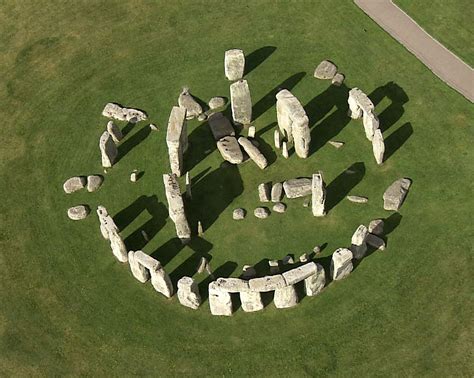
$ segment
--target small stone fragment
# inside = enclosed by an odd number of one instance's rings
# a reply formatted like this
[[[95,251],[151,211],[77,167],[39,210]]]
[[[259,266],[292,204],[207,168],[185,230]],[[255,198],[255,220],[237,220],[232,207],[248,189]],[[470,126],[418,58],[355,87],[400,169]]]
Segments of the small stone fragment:
[[[349,195],[346,197],[350,202],[359,203],[366,203],[368,202],[368,198],[366,197],[354,195]]]
[[[370,222],[368,228],[369,233],[376,235],[383,235],[384,225],[384,221],[381,219],[375,219]]]
[[[87,182],[85,177],[83,176],[75,176],[77,177],[72,177],[68,179],[64,182],[63,187],[64,191],[69,194],[77,191],[85,187]]]
[[[198,121],[202,122],[206,120],[207,120],[207,115],[204,113],[202,113],[197,117]]]
[[[99,189],[102,184],[104,180],[103,176],[99,175],[91,175],[87,176],[87,188],[88,192],[94,192]]]
[[[242,163],[244,158],[238,142],[236,138],[232,136],[226,136],[218,141],[217,144],[218,149],[223,159],[227,161],[232,164],[238,164]]]
[[[246,213],[244,209],[242,208],[238,208],[233,210],[233,219],[236,220],[241,220],[245,218]]]
[[[222,97],[214,97],[209,100],[208,105],[211,110],[214,110],[222,107],[225,106],[226,100]]]
[[[192,199],[191,181],[191,178],[190,173],[188,170],[185,175],[186,194],[186,196],[188,199]]]
[[[150,129],[153,131],[158,131],[158,129],[156,125],[154,124],[149,124]]]
[[[245,59],[244,52],[239,49],[232,49],[225,52],[225,58],[224,62],[225,70],[225,75],[229,81],[234,81],[238,80],[242,78],[244,74],[245,63]]]
[[[188,307],[192,309],[196,309],[200,306],[201,302],[201,298],[199,293],[198,284],[190,277],[184,276],[180,278],[177,284],[178,289],[177,294],[179,302],[184,306]]]
[[[303,203],[303,207],[305,207],[305,208],[309,207],[310,203],[311,203],[310,199],[305,199]]]
[[[270,273],[273,274],[277,274],[279,271],[279,264],[278,260],[269,260],[268,262],[270,269]]]
[[[344,74],[340,73],[336,73],[332,80],[332,84],[336,86],[341,86],[345,78]]]
[[[299,257],[299,261],[305,263],[303,262],[307,262],[309,261],[309,257],[307,253],[305,253]]]
[[[270,195],[271,188],[270,183],[261,183],[260,185],[259,183],[258,190],[259,198],[260,202],[269,202],[271,198],[271,193]]]
[[[267,208],[263,207],[257,207],[254,211],[255,218],[256,217],[260,219],[264,219],[266,218],[270,215],[270,211]]]
[[[295,289],[293,285],[290,285],[285,287],[275,290],[274,299],[274,303],[276,308],[288,308],[296,306],[298,303],[298,297]]]
[[[248,131],[248,138],[255,138],[256,129],[255,126],[249,126]]]
[[[313,252],[317,255],[321,253],[321,248],[320,246],[316,246],[313,248]]]
[[[148,235],[146,231],[145,230],[141,230],[141,234],[143,238],[146,242],[150,242],[148,241],[150,240]]]
[[[114,142],[117,144],[123,139],[123,135],[119,127],[112,122],[114,121],[109,121],[107,124],[107,130],[111,136]]]
[[[303,197],[311,194],[312,190],[312,180],[308,178],[299,178],[297,179],[291,179],[284,182],[283,185],[284,191],[286,196],[291,199],[296,198]]]
[[[294,264],[294,260],[292,256],[288,255],[286,256],[282,259],[282,264],[285,265]]]
[[[411,180],[407,178],[401,178],[392,183],[383,194],[384,206],[384,210],[389,210],[398,211],[403,203],[406,196],[411,185]]]
[[[274,142],[275,148],[280,149],[281,147],[281,137],[280,133],[278,129],[277,128],[274,132]]]
[[[138,172],[139,171],[135,170],[130,174],[130,181],[133,182],[137,182],[138,178]]]
[[[340,141],[329,141],[328,143],[333,146],[337,149],[339,149],[343,147],[345,143]]]
[[[283,194],[283,184],[280,182],[276,182],[278,183],[274,183],[271,189],[271,201],[274,202],[279,202],[282,200]]]
[[[68,209],[68,217],[73,220],[81,220],[87,217],[90,212],[90,209],[88,205],[77,205],[79,206],[75,206]]]
[[[380,129],[377,129],[374,134],[373,137],[372,141],[373,153],[376,161],[379,166],[383,163],[385,150],[384,138],[383,137]]]
[[[197,228],[198,236],[202,236],[204,233],[203,227],[201,221],[198,221]]]
[[[330,271],[331,276],[333,280],[340,280],[344,278],[349,275],[353,268],[352,260],[353,256],[351,250],[344,248],[339,248],[333,253],[331,262]]]
[[[209,284],[208,292],[209,294],[209,304],[212,315],[221,316],[231,316],[233,311],[232,301],[230,293],[223,290],[218,287],[215,281]]]
[[[272,208],[273,210],[274,211],[278,213],[285,213],[287,208],[285,204],[280,202],[276,203],[275,203]]]
[[[337,72],[337,66],[333,63],[327,60],[323,60],[317,67],[315,70],[314,75],[315,78],[320,79],[326,80],[327,79],[333,79]]]

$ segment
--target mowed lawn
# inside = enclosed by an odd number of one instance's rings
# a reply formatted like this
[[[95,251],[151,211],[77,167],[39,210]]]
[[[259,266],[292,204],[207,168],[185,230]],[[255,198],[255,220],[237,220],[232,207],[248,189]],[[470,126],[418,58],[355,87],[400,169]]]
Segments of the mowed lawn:
[[[441,0],[425,1],[395,0],[396,4],[413,18],[416,22],[436,39],[471,66],[474,66],[474,44],[472,43],[474,32],[473,20],[474,16],[474,9],[470,0]]]
[[[89,375],[304,376],[310,375],[473,376],[473,353],[472,259],[474,240],[472,223],[474,167],[472,103],[448,87],[358,9],[351,1],[311,1],[281,2],[259,1],[93,2],[7,1],[0,4],[0,102],[3,115],[0,156],[0,374],[18,376]],[[270,303],[262,312],[246,313],[239,308],[231,318],[212,317],[206,296],[197,312],[180,306],[176,298],[169,300],[132,278],[128,265],[118,264],[100,233],[95,208],[102,203],[114,217],[130,249],[142,249],[162,262],[174,282],[183,275],[193,275],[204,294],[209,278],[194,272],[200,256],[208,256],[216,276],[239,276],[244,264],[256,264],[260,274],[265,274],[266,259],[282,258],[289,253],[297,257],[317,245],[326,245],[316,261],[328,268],[331,254],[338,247],[348,246],[356,227],[378,217],[387,218],[387,249],[367,255],[346,280],[330,284],[318,297],[304,298],[294,309],[278,310]],[[165,137],[167,119],[183,85],[204,102],[214,96],[230,96],[223,68],[224,51],[237,46],[245,51],[258,142],[271,164],[264,172],[250,162],[237,167],[221,167],[221,159],[206,122],[189,121],[189,151],[185,162],[193,177],[193,199],[187,208],[194,228],[200,219],[206,232],[184,248],[177,239],[168,213],[161,175],[169,170]],[[119,146],[120,160],[107,174],[99,192],[64,194],[62,184],[69,176],[102,173],[98,140],[108,121],[100,113],[109,100],[146,110],[151,118],[134,126],[118,123],[127,135]],[[314,219],[301,200],[286,200],[288,211],[259,221],[251,214],[258,204],[257,184],[308,175],[322,169],[328,186],[328,216]],[[292,90],[306,108],[312,130],[311,156],[304,161],[292,154],[287,161],[272,147],[276,118],[274,95],[280,86]],[[367,93],[376,105],[387,146],[387,161],[378,168],[360,122],[347,118],[347,92],[356,85]],[[412,188],[399,214],[383,210],[382,194],[390,183],[403,176],[413,179]],[[334,61],[346,76],[345,86],[336,87],[312,77],[315,66],[326,57]],[[74,222],[67,218],[68,207],[88,203],[94,211],[84,221]],[[241,206],[248,210],[248,217],[239,223],[232,220],[232,209]],[[353,204],[344,199],[348,193],[370,197],[367,205]],[[143,177],[133,185],[128,179],[133,168],[145,171]],[[454,12],[460,2],[440,4],[444,13]],[[347,142],[339,151],[328,144],[329,139]],[[147,244],[140,235],[144,228],[152,240]],[[147,123],[154,122],[160,130],[151,132]],[[444,32],[455,35],[458,24]]]

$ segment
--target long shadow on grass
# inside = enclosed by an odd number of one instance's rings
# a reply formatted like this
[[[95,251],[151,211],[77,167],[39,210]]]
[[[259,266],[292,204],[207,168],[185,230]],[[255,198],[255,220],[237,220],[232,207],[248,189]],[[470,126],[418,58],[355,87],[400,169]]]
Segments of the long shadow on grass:
[[[258,49],[254,51],[245,57],[245,75],[247,75],[261,64],[277,49],[273,46],[266,46]]]
[[[355,186],[361,181],[365,174],[365,166],[363,162],[358,162],[353,164],[336,177],[327,187],[326,209],[328,213],[332,208],[333,208],[348,195]]]
[[[117,213],[113,218],[113,219],[120,231],[122,231],[140,215],[146,209],[155,221],[157,226],[159,225],[163,226],[168,215],[168,212],[163,204],[159,202],[156,195],[148,196],[142,195],[125,208]]]
[[[400,86],[393,82],[389,82],[384,85],[375,89],[372,93],[368,95],[375,106],[381,102],[386,97],[391,100],[391,104],[380,113],[378,115],[381,131],[384,132],[387,130],[401,118],[404,112],[404,108],[403,105],[409,101],[409,99],[405,91]]]
[[[412,124],[408,122],[399,127],[399,128],[390,134],[385,140],[385,148],[384,161],[388,160],[392,156],[408,139],[413,133],[413,129]]]
[[[184,155],[184,165],[189,172],[192,169],[203,160],[217,148],[216,143],[213,137],[207,122],[204,122],[196,127],[188,136],[188,141],[189,145],[188,149]]]
[[[118,153],[117,162],[119,161],[128,153],[135,147],[143,141],[149,135],[151,130],[149,126],[145,125],[137,132],[130,137],[123,141],[118,147]]]

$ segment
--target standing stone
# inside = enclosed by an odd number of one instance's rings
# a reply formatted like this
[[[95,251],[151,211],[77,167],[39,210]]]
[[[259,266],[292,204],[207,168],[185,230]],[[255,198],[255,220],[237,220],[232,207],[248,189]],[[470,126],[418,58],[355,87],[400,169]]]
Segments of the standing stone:
[[[100,137],[99,143],[99,147],[101,152],[102,160],[102,166],[105,168],[111,168],[115,162],[118,155],[118,151],[117,147],[110,134],[106,130]]]
[[[314,77],[320,79],[333,79],[337,72],[337,66],[333,63],[327,60],[323,60],[316,68],[314,73]]]
[[[330,271],[331,276],[333,280],[340,280],[344,278],[349,275],[353,268],[352,260],[353,256],[351,250],[344,248],[339,248],[333,253],[331,262]]]
[[[225,106],[226,100],[222,97],[214,97],[209,100],[208,105],[211,110],[214,110],[222,107]]]
[[[298,157],[302,158],[307,158],[309,154],[309,150],[311,138],[309,126],[308,125],[309,122],[307,118],[302,122],[293,122],[292,128],[293,132],[293,136],[295,152]]]
[[[190,173],[191,172],[187,171],[185,176],[186,188],[186,195],[188,199],[192,199],[191,182],[191,178]]]
[[[290,285],[285,287],[275,290],[274,297],[274,301],[275,307],[280,309],[283,308],[288,308],[296,306],[298,303],[298,297],[295,289],[293,285]]]
[[[373,153],[376,161],[379,166],[383,163],[385,148],[384,139],[383,137],[380,129],[377,129],[374,134],[372,141]]]
[[[370,222],[368,228],[368,232],[375,235],[383,235],[384,225],[384,221],[381,219],[375,219]]]
[[[214,137],[215,141],[218,141],[225,137],[230,136],[235,136],[235,131],[230,122],[220,111],[209,116],[208,121],[209,126]]]
[[[138,177],[138,172],[139,171],[135,170],[130,174],[130,181],[135,183],[136,181],[137,183]]]
[[[258,190],[259,198],[260,202],[269,202],[270,200],[270,183],[261,183],[260,185],[259,183]]]
[[[107,131],[111,136],[114,142],[117,144],[123,139],[123,135],[119,127],[116,125],[111,121],[110,120],[107,124]]]
[[[263,170],[267,167],[268,163],[265,157],[254,144],[251,143],[247,138],[243,137],[239,137],[238,142],[249,156],[255,163],[259,168]]]
[[[191,231],[186,216],[184,208],[184,204],[177,178],[175,174],[163,174],[163,180],[165,188],[165,192],[168,204],[170,218],[175,223],[176,233],[183,243],[189,242],[191,238]]]
[[[280,202],[277,203],[276,202],[272,208],[274,212],[279,213],[285,213],[287,208],[285,204]]]
[[[287,142],[283,141],[285,142],[282,142],[282,156],[286,159],[290,158],[289,157],[289,154],[288,149]]]
[[[129,251],[128,256],[128,260],[132,274],[139,282],[144,283],[148,281],[150,277],[149,271],[141,264],[135,259],[135,252],[133,251]]]
[[[268,262],[270,269],[270,273],[273,274],[277,274],[279,271],[279,264],[278,260],[269,260]]]
[[[391,184],[383,194],[384,206],[384,210],[389,210],[398,211],[403,203],[406,196],[411,185],[411,180],[407,178],[400,178]]]
[[[221,139],[217,142],[217,146],[220,153],[224,160],[228,161],[232,164],[239,164],[243,162],[243,155],[238,142],[236,138],[232,136],[226,136]]]
[[[167,131],[166,141],[168,149],[171,171],[178,176],[181,176],[184,172],[184,166],[183,157],[184,153],[187,149],[188,144],[188,140],[186,118],[186,109],[174,105],[170,114]]]
[[[186,119],[190,120],[202,114],[203,112],[201,105],[196,101],[190,93],[188,88],[184,88],[178,98],[178,103],[179,107],[186,109]]]
[[[287,180],[282,184],[286,195],[290,199],[302,197],[312,194],[312,180],[308,178],[300,178]]]
[[[275,130],[274,133],[274,144],[276,149],[280,149],[281,147],[281,143],[280,134],[279,130]]]
[[[361,224],[354,233],[351,240],[351,250],[354,258],[358,260],[362,259],[365,255],[367,250],[366,240],[368,233],[367,227]]]
[[[208,261],[205,257],[201,257],[201,258],[199,262],[198,266],[196,270],[198,274],[202,274],[205,270],[206,271],[210,270],[210,268],[208,269],[209,262]]]
[[[201,297],[199,293],[198,284],[190,277],[184,276],[180,278],[177,284],[178,289],[177,292],[178,299],[181,304],[192,309],[196,309],[200,306],[201,302]]]
[[[241,292],[240,293],[240,298],[243,311],[248,312],[253,312],[258,311],[263,309],[264,307],[260,292],[248,291],[243,291]]]
[[[257,207],[254,211],[255,218],[256,217],[260,219],[264,219],[269,217],[270,213],[268,209],[264,207]]]
[[[229,81],[234,81],[239,80],[243,77],[244,73],[245,63],[245,57],[243,51],[239,49],[232,49],[225,52],[225,59],[224,63],[225,67],[225,75]]]
[[[283,194],[283,184],[280,182],[276,182],[278,183],[273,184],[271,191],[271,201],[274,202],[279,202],[282,200]]]
[[[233,311],[232,301],[231,298],[231,294],[218,287],[218,286],[215,280],[209,284],[208,293],[209,291],[209,302],[210,310],[212,315],[221,316],[231,316]]]
[[[80,205],[69,208],[67,213],[69,218],[72,220],[81,220],[87,217],[90,212],[90,209],[88,205]]]
[[[94,192],[98,190],[102,184],[104,180],[103,176],[99,175],[91,175],[87,176],[87,191],[90,192]]]
[[[152,285],[156,291],[162,294],[167,298],[171,298],[173,294],[173,286],[170,278],[166,271],[162,268],[160,263],[158,268],[154,271],[150,271],[151,277],[151,281]]]
[[[343,84],[345,77],[345,75],[341,73],[337,73],[333,78],[331,83],[336,86],[341,86]]]
[[[255,138],[256,129],[255,126],[249,126],[248,131],[248,138]]]
[[[312,210],[313,216],[317,217],[326,216],[325,206],[326,194],[325,184],[323,178],[322,171],[312,175]]]
[[[230,93],[232,114],[234,122],[238,124],[247,125],[251,123],[252,117],[252,105],[249,88],[248,84],[246,80],[240,80],[230,85]]]
[[[379,128],[379,120],[376,115],[373,111],[368,111],[370,112],[364,112],[363,115],[363,124],[366,137],[371,142],[375,133]]]
[[[316,263],[316,273],[315,273],[308,277],[304,280],[304,284],[305,292],[307,296],[314,296],[320,293],[325,286],[326,282],[325,272],[323,266]]]
[[[99,205],[96,211],[99,219],[101,233],[104,238],[104,239],[109,240],[109,234],[112,233],[119,233],[119,230],[115,223],[113,219],[108,213],[105,207]]]
[[[299,258],[299,261],[305,263],[303,262],[307,262],[309,261],[309,257],[307,253],[302,254]]]
[[[109,239],[111,248],[114,255],[120,262],[124,263],[128,261],[128,252],[122,238],[121,237],[118,233],[113,232],[109,232]]]
[[[246,214],[245,210],[241,208],[238,208],[233,210],[233,219],[236,220],[240,220],[244,219]]]
[[[203,227],[201,221],[198,221],[197,227],[198,231],[198,236],[202,236],[204,233]]]
[[[68,194],[75,192],[85,187],[86,183],[86,178],[83,176],[75,176],[77,177],[72,177],[66,180],[63,185],[63,190]]]
[[[349,116],[353,119],[358,119],[362,117],[362,110],[359,106],[355,98],[349,94],[348,101],[349,108],[348,113]]]

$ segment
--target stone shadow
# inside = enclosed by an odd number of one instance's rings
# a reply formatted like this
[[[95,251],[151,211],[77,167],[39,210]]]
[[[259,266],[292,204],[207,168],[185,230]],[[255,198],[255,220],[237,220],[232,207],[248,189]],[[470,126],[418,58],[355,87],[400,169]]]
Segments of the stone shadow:
[[[410,122],[408,122],[399,127],[398,129],[393,132],[384,140],[385,146],[384,161],[388,160],[392,156],[408,139],[413,133],[413,128]]]
[[[300,72],[291,76],[287,79],[272,89],[264,96],[257,102],[253,105],[252,112],[252,117],[253,121],[254,121],[263,114],[269,109],[276,103],[276,97],[275,97],[279,90],[283,89],[287,89],[291,91],[302,79],[306,74],[305,72]]]
[[[198,284],[199,290],[201,297],[203,303],[208,300],[208,289],[209,283],[221,277],[226,278],[230,277],[237,267],[237,263],[232,261],[226,261],[223,265],[219,266],[216,270],[213,271],[213,277],[208,276]]]
[[[150,256],[159,261],[164,268],[185,246],[178,237],[174,237],[176,238],[172,238],[163,244],[150,254]],[[197,267],[197,262],[196,265]]]
[[[276,50],[276,46],[266,46],[258,49],[254,51],[245,57],[245,71],[244,76],[247,75],[261,64]]]
[[[217,148],[216,142],[213,137],[211,132],[207,121],[194,128],[192,132],[189,134],[188,139],[189,146],[187,150],[184,155],[184,163],[185,169],[189,171],[192,169],[203,160]]]
[[[128,122],[122,130],[121,130],[124,137],[130,133],[133,129],[136,124],[137,123],[129,122]]]
[[[145,125],[137,132],[130,137],[123,141],[119,144],[118,149],[118,154],[116,162],[120,161],[122,158],[136,146],[139,144],[150,134],[151,130],[149,126]]]
[[[353,164],[336,177],[327,187],[326,207],[326,211],[329,212],[333,208],[348,195],[351,191],[363,178],[365,174],[365,166],[363,162],[358,162]]]

